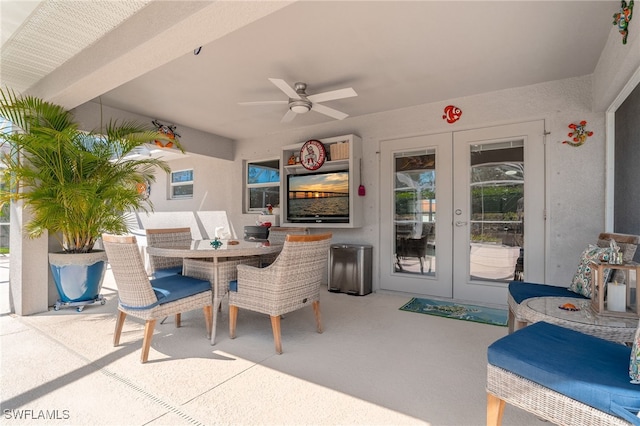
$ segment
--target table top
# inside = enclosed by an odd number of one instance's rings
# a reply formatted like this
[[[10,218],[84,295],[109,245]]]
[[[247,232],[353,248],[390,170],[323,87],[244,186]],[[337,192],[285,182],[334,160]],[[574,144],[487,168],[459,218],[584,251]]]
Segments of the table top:
[[[638,323],[638,319],[597,315],[591,308],[591,299],[564,297],[539,297],[527,299],[521,303],[521,312],[523,319],[529,322],[545,321],[566,327],[609,340],[619,342],[629,342],[633,340]],[[564,310],[559,307],[566,303],[571,303],[580,310],[576,311]]]
[[[619,264],[604,262],[597,260],[592,260],[589,262],[597,267],[607,269],[605,268],[620,269],[631,270],[640,268],[640,263],[632,261],[624,262]]]
[[[218,249],[214,249],[210,244],[212,240],[193,240],[190,246],[180,247],[176,246],[170,247],[146,247],[146,253],[157,256],[191,258],[211,258],[252,256],[278,253],[283,249],[283,244],[272,244],[268,241],[220,240],[222,244]],[[237,244],[230,244],[231,241],[237,241]]]

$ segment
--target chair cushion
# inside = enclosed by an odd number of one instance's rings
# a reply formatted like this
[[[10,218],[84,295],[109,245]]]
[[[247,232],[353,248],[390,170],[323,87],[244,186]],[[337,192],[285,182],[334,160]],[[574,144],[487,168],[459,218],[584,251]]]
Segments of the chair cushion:
[[[156,278],[161,278],[172,275],[178,275],[182,274],[182,266],[178,266],[176,267],[166,268],[160,269],[156,269],[153,275],[153,278],[158,279]]]
[[[151,283],[159,304],[163,304],[167,303],[203,292],[211,290],[211,284],[208,280],[204,280],[178,275],[173,275],[165,277],[151,280]]]
[[[194,278],[181,275],[172,275],[164,277],[150,280],[152,287],[157,298],[157,302],[146,306],[128,306],[121,303],[121,307],[134,310],[141,310],[150,309],[158,305],[164,304],[207,291],[211,291],[211,285],[209,281]]]
[[[634,424],[640,425],[640,419],[636,415],[640,409],[640,395],[638,387],[629,382],[627,367],[631,348],[592,336],[544,322],[538,322],[517,331],[500,339],[489,346],[487,353],[490,364],[504,369],[599,410],[624,419]]]
[[[594,274],[590,262],[593,261],[597,261],[605,256],[606,256],[607,260],[611,249],[590,245],[583,251],[583,252],[576,272],[569,287],[570,290],[578,294],[591,298],[591,284]],[[611,271],[612,270],[607,268],[603,270],[604,277],[602,282],[608,282]]]
[[[526,299],[537,297],[544,297],[548,296],[553,297],[574,297],[587,299],[586,296],[572,292],[568,288],[549,285],[517,281],[511,281],[508,287],[509,295],[519,304]]]
[[[629,373],[631,380],[631,384],[640,384],[640,321],[639,321],[632,347],[629,368]]]

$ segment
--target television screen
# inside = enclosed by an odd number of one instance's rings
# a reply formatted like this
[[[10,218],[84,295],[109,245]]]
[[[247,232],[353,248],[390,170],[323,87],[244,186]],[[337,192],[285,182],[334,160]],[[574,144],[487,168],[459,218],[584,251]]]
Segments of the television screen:
[[[288,184],[287,207],[287,218],[288,222],[327,223],[349,223],[349,171],[336,171],[298,175],[288,175],[287,180]]]

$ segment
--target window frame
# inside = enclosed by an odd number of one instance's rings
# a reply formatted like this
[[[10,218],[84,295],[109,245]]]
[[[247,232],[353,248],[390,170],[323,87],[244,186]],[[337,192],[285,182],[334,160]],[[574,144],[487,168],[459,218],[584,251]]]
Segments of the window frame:
[[[179,200],[192,199],[194,198],[195,180],[195,172],[194,168],[186,168],[188,169],[173,170],[172,169],[168,176],[169,182],[168,188],[169,192],[169,200]],[[186,181],[174,182],[173,177],[175,173],[191,171],[191,180]],[[174,188],[183,186],[191,186],[191,195],[180,195],[176,196],[174,192]]]
[[[268,157],[270,158],[265,158],[253,160],[243,160],[243,209],[245,213],[259,213],[266,210],[266,206],[250,208],[250,195],[251,189],[258,188],[277,188],[278,192],[278,204],[272,207],[279,207],[281,201],[282,175],[281,159],[278,157]],[[276,162],[278,167],[277,168],[279,176],[278,182],[256,183],[253,184],[249,183],[249,168],[251,164],[268,163],[273,163]]]

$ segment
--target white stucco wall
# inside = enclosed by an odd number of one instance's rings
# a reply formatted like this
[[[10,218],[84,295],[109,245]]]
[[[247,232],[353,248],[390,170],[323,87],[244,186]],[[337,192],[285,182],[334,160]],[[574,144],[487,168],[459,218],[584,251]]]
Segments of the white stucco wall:
[[[334,235],[335,242],[364,243],[374,245],[374,260],[378,253],[375,249],[385,242],[379,241],[379,179],[387,178],[379,175],[378,149],[381,140],[424,134],[471,129],[544,118],[548,135],[546,139],[547,161],[547,228],[548,244],[546,281],[560,284],[569,282],[583,247],[589,242],[596,240],[604,225],[604,214],[601,204],[604,188],[604,160],[605,146],[603,113],[591,113],[591,76],[581,77],[419,106],[362,117],[351,118],[340,122],[333,121],[304,131],[290,132],[237,142],[235,165],[231,182],[233,194],[242,194],[242,160],[264,158],[277,155],[281,146],[314,138],[320,138],[355,133],[363,137],[363,182],[366,188],[364,228],[341,230]],[[575,148],[562,144],[569,130],[568,125],[585,119],[594,134],[583,147]],[[254,215],[243,215],[240,196],[229,199],[227,210],[238,228],[255,222]],[[442,119],[443,107],[453,103],[464,111],[461,120],[451,126]],[[374,261],[374,289],[378,286],[377,260]]]
[[[150,198],[156,211],[193,211],[216,210],[227,210],[231,200],[240,197],[241,192],[235,192],[229,182],[235,174],[236,162],[218,159],[213,159],[209,157],[187,153],[187,158],[169,161],[170,166],[173,171],[194,168],[194,199],[178,200],[169,200],[168,177],[163,171],[156,175],[156,183],[152,184]]]
[[[152,184],[150,198],[156,211],[175,211],[222,210],[223,200],[227,200],[233,196],[225,182],[234,167],[234,142],[230,139],[204,132],[177,124],[176,132],[180,135],[180,141],[185,151],[184,156],[175,150],[168,151],[166,155],[159,154],[159,157],[169,162],[173,171],[193,168],[196,181],[194,185],[194,198],[186,200],[170,200],[168,187],[169,179],[168,175],[160,170],[156,175],[156,182]],[[95,102],[88,102],[73,110],[74,116],[83,129],[89,130],[98,129],[101,125],[100,120],[130,120],[153,127],[151,121],[155,118],[142,116],[106,106],[102,106]],[[165,124],[175,124],[161,119],[159,121]]]
[[[157,118],[161,123],[172,125],[177,124],[159,117],[147,117],[106,106],[100,104],[92,101],[79,106],[73,110],[74,117],[80,125],[82,129],[90,131],[98,129],[102,126],[106,125],[109,120],[116,120],[121,123],[125,120],[133,121],[153,128],[151,121]],[[185,150],[191,153],[204,155],[229,160],[234,159],[234,146],[232,140],[224,137],[204,132],[178,124],[176,131],[180,136],[180,140]]]
[[[599,59],[593,74],[593,90],[594,102],[593,107],[595,111],[606,111],[618,95],[623,87],[640,66],[640,27],[635,20],[632,20],[630,26],[626,44],[622,44],[622,37],[614,26],[611,31],[608,39]]]
[[[160,158],[168,161],[173,171],[193,168],[196,181],[194,188],[194,198],[185,200],[170,200],[168,186],[170,177],[165,173],[159,170],[156,176],[156,182],[151,185],[150,199],[156,211],[179,211],[224,210],[223,206],[229,198],[233,197],[229,187],[225,182],[235,165],[233,161],[234,155],[234,144],[232,140],[220,136],[207,133],[177,124],[176,132],[180,134],[180,141],[185,151],[184,156],[175,150],[167,151],[167,155],[159,154]],[[147,117],[101,105],[95,102],[89,102],[73,110],[74,116],[84,129],[91,130],[99,128],[101,116],[104,120],[132,120],[138,123],[151,126],[152,117]],[[175,124],[161,119],[159,121],[165,124]]]

